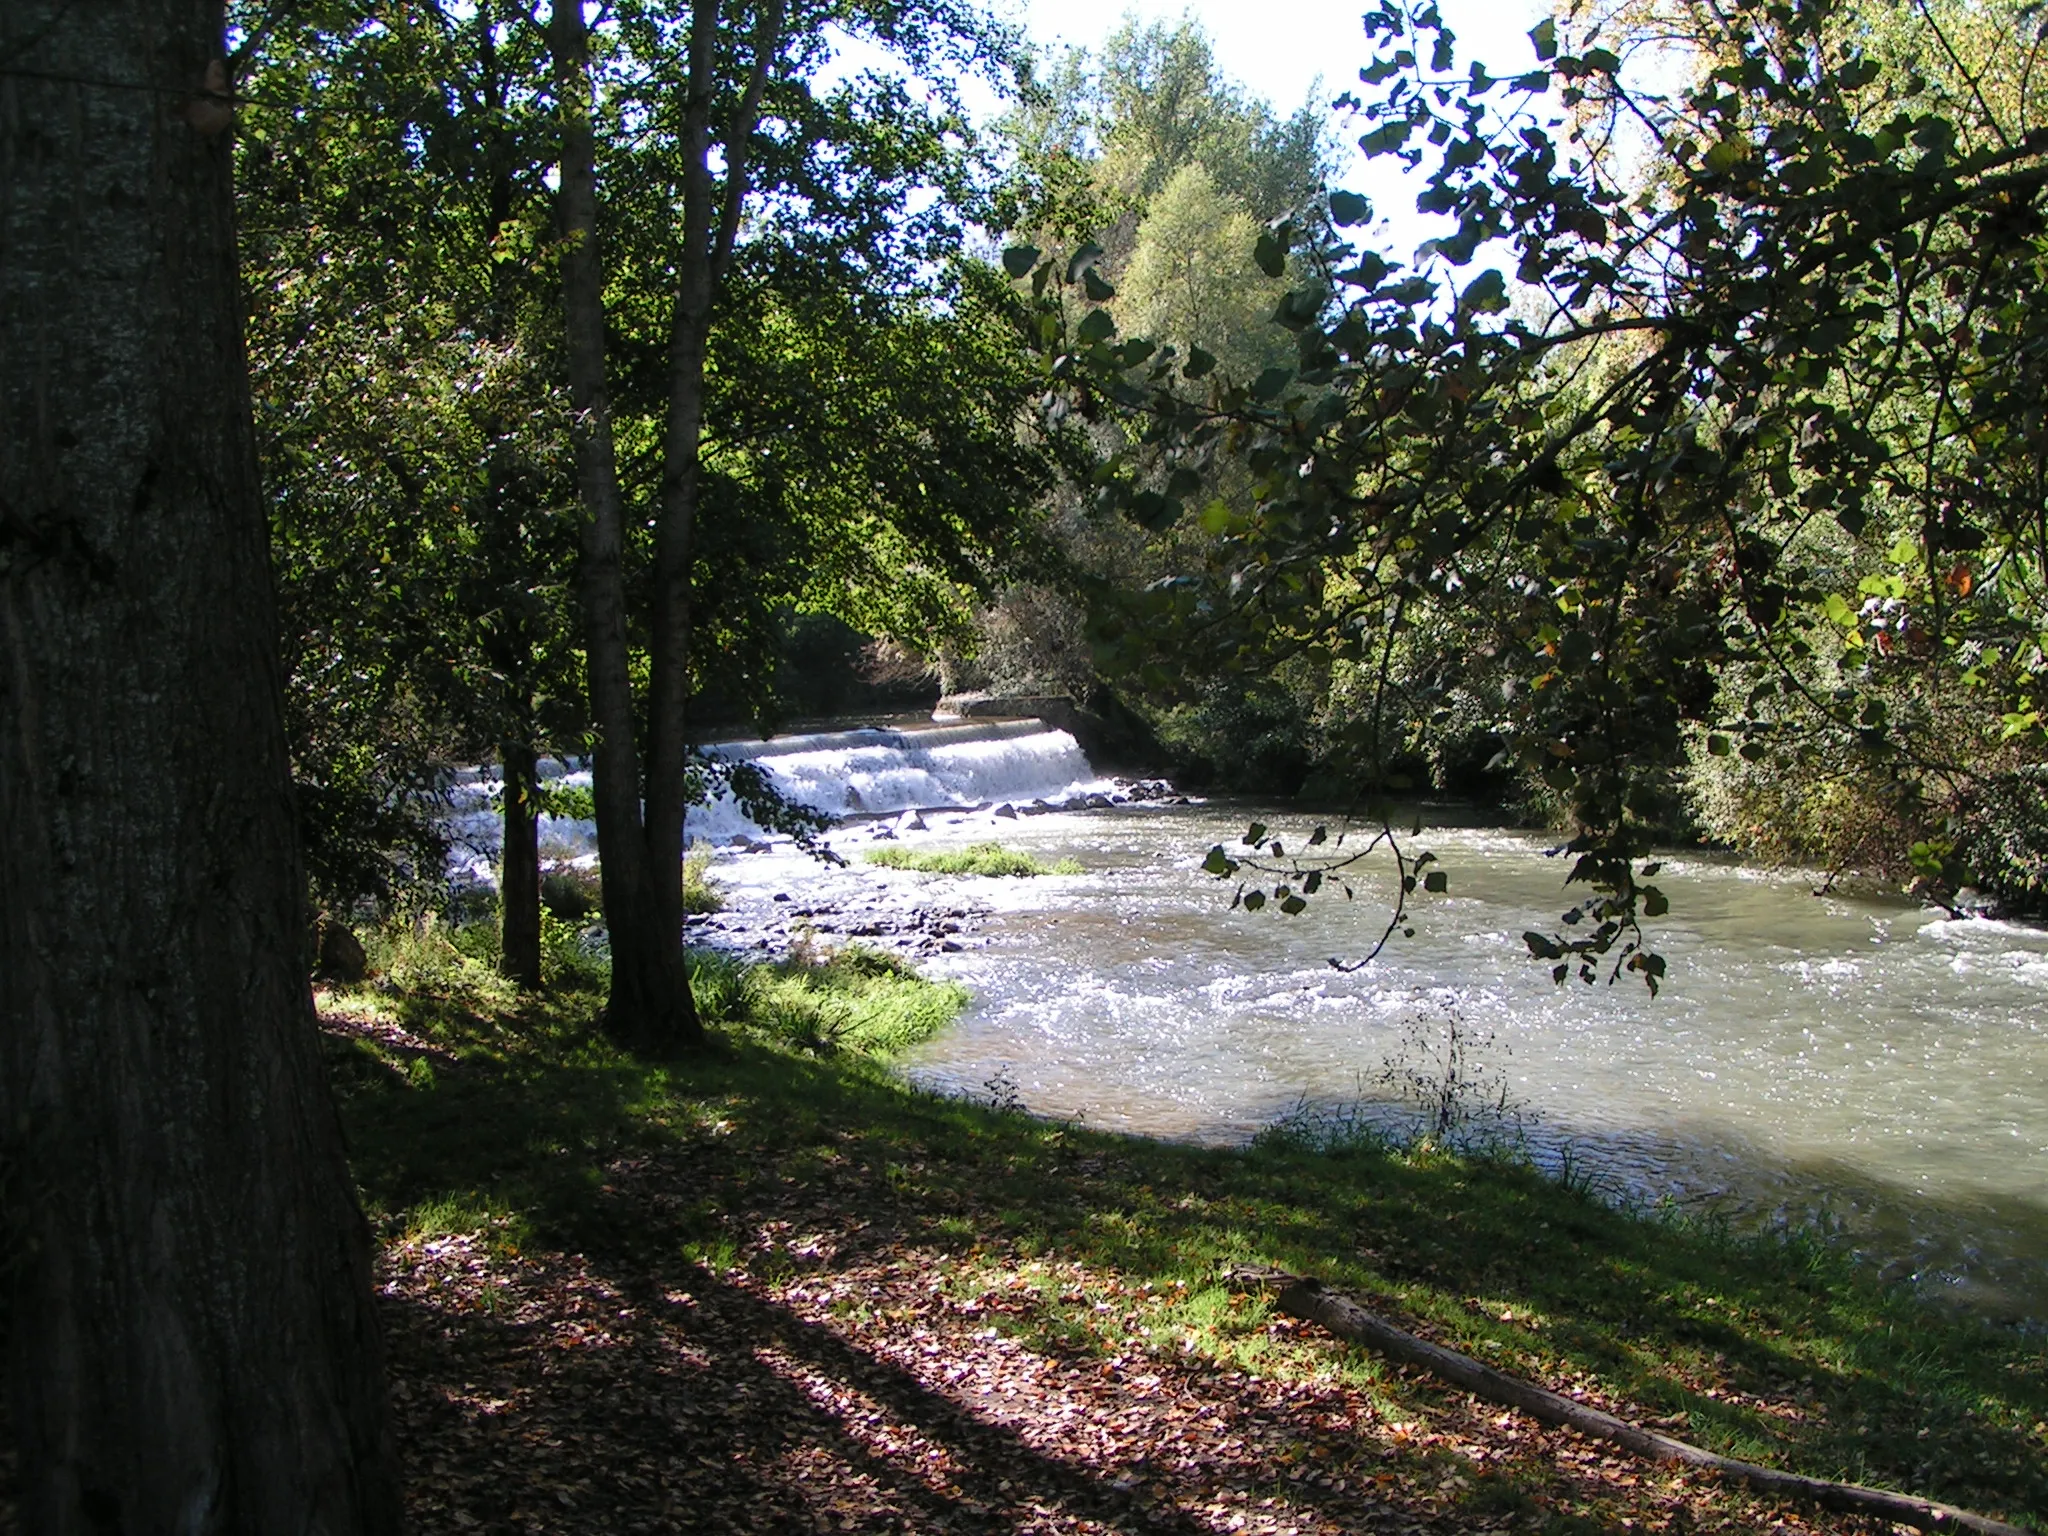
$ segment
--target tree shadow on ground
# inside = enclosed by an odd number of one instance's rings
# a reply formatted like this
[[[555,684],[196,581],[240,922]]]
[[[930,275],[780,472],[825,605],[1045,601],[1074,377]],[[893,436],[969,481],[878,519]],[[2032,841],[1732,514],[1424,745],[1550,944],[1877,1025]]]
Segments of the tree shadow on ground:
[[[531,1238],[616,1301],[630,1368],[583,1379],[584,1344],[516,1344],[508,1329],[569,1326],[539,1301],[530,1323],[495,1322],[491,1304],[395,1288],[397,1355],[426,1362],[409,1415],[440,1393],[436,1412],[488,1430],[567,1490],[544,1525],[507,1506],[502,1529],[575,1529],[577,1490],[618,1463],[611,1504],[654,1529],[759,1529],[992,1529],[1186,1529],[1194,1483],[1146,1492],[1150,1472],[1082,1439],[1023,1435],[919,1362],[884,1356],[860,1318],[903,1297],[860,1293],[923,1267],[940,1287],[1036,1256],[1064,1259],[1133,1285],[1212,1292],[1218,1262],[1269,1262],[1311,1273],[1456,1346],[1554,1384],[1588,1382],[1621,1409],[1684,1419],[1667,1427],[1740,1455],[2009,1511],[2048,1507],[2041,1457],[2023,1427],[2048,1411],[2048,1375],[2039,1359],[1944,1353],[1970,1327],[1849,1277],[1828,1254],[1626,1218],[1518,1167],[1360,1153],[1336,1158],[1280,1148],[1247,1155],[1107,1137],[915,1093],[879,1071],[736,1045],[702,1062],[653,1068],[603,1059],[533,1071],[469,1062],[425,1085],[378,1067],[347,1095],[359,1173],[375,1204],[392,1213],[465,1192],[489,1208],[516,1210]],[[1358,1498],[1360,1486],[1386,1490],[1372,1437],[1280,1417],[1261,1441],[1294,1468],[1319,1455],[1344,1474],[1301,1481],[1255,1455],[1206,1487],[1265,1497],[1305,1530],[1391,1530],[1427,1517],[1467,1530],[1534,1509],[1484,1475],[1403,1512]],[[1002,1320],[1008,1333],[1080,1373],[1118,1347],[1089,1331],[1086,1291]],[[416,1504],[433,1508],[433,1461],[415,1458]],[[828,1306],[788,1305],[812,1280],[835,1292]],[[924,1345],[942,1355],[966,1336],[933,1326]],[[1443,1394],[1389,1380],[1406,1401],[1450,1403]],[[688,1465],[649,1472],[646,1446]],[[905,1315],[892,1337],[913,1339],[929,1320]],[[493,1358],[509,1390],[480,1385]],[[497,1497],[472,1467],[475,1498]],[[1239,1333],[1268,1326],[1252,1307]]]
[[[395,1296],[387,1313],[411,1468],[411,1506],[420,1529],[757,1532],[826,1530],[1003,1532],[1119,1530],[1194,1534],[1214,1527],[1148,1495],[1139,1478],[1047,1452],[826,1327],[687,1265],[617,1281],[545,1264],[529,1272],[522,1299],[561,1306],[561,1287],[608,1310],[603,1327],[565,1345],[562,1317],[539,1323],[451,1317],[443,1306]],[[1398,1531],[1427,1528],[1389,1508],[1349,1503],[1345,1523],[1323,1529]],[[1311,1490],[1312,1499],[1338,1503],[1342,1495]]]

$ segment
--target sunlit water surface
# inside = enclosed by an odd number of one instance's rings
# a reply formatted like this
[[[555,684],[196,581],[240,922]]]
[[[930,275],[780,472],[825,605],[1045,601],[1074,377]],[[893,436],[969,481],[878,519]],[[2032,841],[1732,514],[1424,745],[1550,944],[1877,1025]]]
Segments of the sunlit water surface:
[[[1014,1092],[1032,1111],[1110,1129],[1219,1142],[1239,1141],[1303,1106],[1397,1117],[1383,1081],[1390,1066],[1441,1072],[1421,1054],[1451,1007],[1476,1041],[1471,1072],[1505,1091],[1514,1114],[1495,1123],[1543,1163],[1568,1163],[1618,1197],[1724,1210],[1742,1219],[1825,1224],[1888,1269],[2001,1316],[2048,1317],[2048,934],[2016,923],[1948,920],[1905,903],[1813,895],[1811,880],[1692,857],[1667,861],[1658,882],[1672,900],[1652,939],[1671,964],[1663,994],[1652,1000],[1638,982],[1557,987],[1521,944],[1524,929],[1554,930],[1567,901],[1560,866],[1534,837],[1491,830],[1427,826],[1413,844],[1436,852],[1450,887],[1414,908],[1414,929],[1365,969],[1345,975],[1327,962],[1364,953],[1385,925],[1387,864],[1367,866],[1352,901],[1327,893],[1297,917],[1230,909],[1230,887],[1198,872],[1207,849],[1241,837],[1254,808],[1215,805],[1002,819],[937,815],[916,843],[947,847],[985,838],[1085,865],[1085,875],[997,881],[923,876],[859,866],[865,831],[835,838],[857,863],[835,873],[785,853],[729,856],[717,872],[742,904],[769,903],[776,891],[855,899],[878,882],[993,909],[977,930],[987,942],[927,966],[971,986],[976,1000],[958,1026],[922,1047],[907,1065],[915,1079],[950,1092]],[[1300,841],[1308,818],[1268,811],[1276,833]]]

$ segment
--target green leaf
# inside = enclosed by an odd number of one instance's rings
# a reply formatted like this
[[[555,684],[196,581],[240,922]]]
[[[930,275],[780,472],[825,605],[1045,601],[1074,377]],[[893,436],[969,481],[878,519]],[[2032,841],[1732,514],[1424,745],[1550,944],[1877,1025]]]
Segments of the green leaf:
[[[1030,272],[1040,259],[1041,253],[1037,247],[1027,244],[1006,248],[1002,254],[1002,264],[1007,275],[1014,279],[1020,279]]]
[[[1086,242],[1070,259],[1067,269],[1067,282],[1072,283],[1080,281],[1082,273],[1104,254],[1100,246],[1092,242]]]
[[[1371,220],[1373,210],[1370,201],[1362,196],[1345,190],[1335,190],[1330,193],[1329,205],[1332,221],[1341,226],[1355,226],[1367,223]]]
[[[1263,841],[1267,830],[1266,823],[1254,822],[1249,827],[1243,841],[1248,846],[1255,846]]]
[[[1306,909],[1307,903],[1300,895],[1290,895],[1279,904],[1282,912],[1288,915],[1295,915]]]
[[[1528,33],[1538,60],[1547,62],[1557,55],[1556,27],[1555,19],[1547,17]]]
[[[1641,892],[1643,916],[1650,918],[1664,917],[1669,909],[1668,897],[1654,888],[1646,887]]]
[[[1097,303],[1103,303],[1115,297],[1117,290],[1091,267],[1083,273],[1083,290],[1088,299]]]
[[[1239,864],[1226,854],[1221,846],[1217,845],[1210,849],[1201,867],[1205,872],[1218,877],[1226,877],[1237,870]]]
[[[1254,250],[1254,259],[1261,271],[1270,278],[1280,278],[1285,272],[1287,249],[1271,230],[1260,234]]]
[[[1270,367],[1262,372],[1252,386],[1251,392],[1254,398],[1261,401],[1269,401],[1277,398],[1294,378],[1293,370],[1283,367]]]
[[[1439,870],[1427,873],[1424,878],[1424,886],[1427,891],[1433,893],[1442,893],[1447,890],[1448,878],[1446,872]]]
[[[1717,174],[1727,174],[1746,161],[1749,155],[1749,146],[1741,140],[1729,139],[1718,142],[1708,150],[1705,156],[1705,163],[1708,169]]]
[[[1217,365],[1217,358],[1198,346],[1191,346],[1187,360],[1182,369],[1183,377],[1189,380],[1197,380],[1213,372]]]
[[[1496,269],[1489,269],[1476,276],[1465,290],[1460,302],[1461,309],[1473,314],[1490,314],[1502,312],[1509,307],[1504,275]]]
[[[1243,903],[1246,910],[1251,911],[1256,911],[1262,908],[1266,902],[1266,895],[1262,892],[1257,890],[1246,893]]]
[[[1944,861],[1952,847],[1944,841],[1916,841],[1908,850],[1909,863],[1919,872],[1932,878],[1939,878],[1943,872]]]
[[[1114,320],[1107,310],[1097,309],[1086,314],[1076,332],[1083,343],[1104,342],[1114,335],[1116,328]]]

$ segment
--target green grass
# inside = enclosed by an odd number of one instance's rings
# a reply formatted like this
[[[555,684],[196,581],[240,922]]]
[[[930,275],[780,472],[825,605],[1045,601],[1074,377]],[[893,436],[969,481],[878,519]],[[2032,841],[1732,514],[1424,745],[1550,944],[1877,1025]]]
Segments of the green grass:
[[[724,903],[723,889],[709,878],[708,872],[715,856],[710,847],[699,844],[691,847],[683,860],[683,907],[687,914],[707,914],[722,910]]]
[[[955,851],[918,851],[900,847],[870,849],[863,855],[865,862],[895,869],[929,873],[993,876],[1033,876],[1047,874],[1081,874],[1084,868],[1075,860],[1066,857],[1048,866],[1027,854],[1005,848],[994,842],[981,842]]]
[[[392,998],[370,989],[335,996],[334,1007],[391,1012],[438,1052],[430,1073],[415,1073],[404,1051],[367,1039],[333,1043],[345,1117],[366,1202],[387,1233],[482,1229],[504,1244],[542,1243],[649,1265],[758,1266],[757,1234],[793,1191],[829,1184],[832,1202],[870,1221],[865,1239],[932,1256],[932,1283],[957,1298],[987,1298],[989,1322],[1042,1347],[1109,1355],[1193,1356],[1284,1378],[1345,1378],[1377,1396],[1390,1418],[1426,1417],[1451,1398],[1313,1330],[1285,1326],[1264,1301],[1218,1282],[1223,1266],[1264,1262],[1311,1274],[1487,1363],[1555,1385],[1581,1384],[1696,1443],[1794,1470],[1894,1487],[2023,1520],[2048,1518],[2048,1341],[1935,1309],[1808,1237],[1744,1236],[1720,1225],[1618,1212],[1511,1161],[1281,1135],[1238,1151],[1117,1137],[916,1091],[888,1069],[886,1051],[950,1015],[893,961],[854,952],[771,968],[700,959],[697,988],[718,1043],[700,1058],[650,1063],[619,1052],[594,1027],[595,996],[571,991],[508,1003],[459,967],[452,983]],[[647,1157],[690,1167],[689,1199],[658,1219],[605,1193],[611,1167]],[[1488,1497],[1538,1500],[1506,1470]]]
[[[970,999],[966,989],[956,984],[928,982],[896,958],[858,945],[818,957],[801,955],[777,962],[749,962],[724,953],[702,953],[694,959],[693,989],[706,1025],[743,1028],[777,1042],[814,1051],[848,1050],[891,1055],[927,1038],[953,1021]]]

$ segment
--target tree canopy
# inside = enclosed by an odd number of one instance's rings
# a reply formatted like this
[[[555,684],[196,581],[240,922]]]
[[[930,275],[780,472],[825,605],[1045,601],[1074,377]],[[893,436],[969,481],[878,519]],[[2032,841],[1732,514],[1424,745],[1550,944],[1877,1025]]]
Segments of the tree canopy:
[[[1531,34],[1534,68],[1512,80],[1458,67],[1455,42],[1431,4],[1381,6],[1364,17],[1377,54],[1348,103],[1368,154],[1397,156],[1425,174],[1417,206],[1454,222],[1414,258],[1318,243],[1301,223],[1279,222],[1256,250],[1270,278],[1305,269],[1273,316],[1295,339],[1290,368],[1252,381],[1208,374],[1209,358],[1052,310],[1051,372],[1140,425],[1101,475],[1103,499],[1158,527],[1173,523],[1219,459],[1247,467],[1249,490],[1201,513],[1220,537],[1104,632],[1138,664],[1163,626],[1198,666],[1291,657],[1351,670],[1367,687],[1354,748],[1384,765],[1405,725],[1388,708],[1397,665],[1418,636],[1449,626],[1494,667],[1494,724],[1511,755],[1554,792],[1572,824],[1570,877],[1590,893],[1527,945],[1564,977],[1663,972],[1640,923],[1666,909],[1648,857],[1663,788],[1692,761],[1728,758],[1808,777],[1877,770],[1950,795],[1956,837],[1921,836],[1910,857],[1939,874],[1976,805],[2038,798],[2048,597],[2041,395],[2048,129],[2024,89],[2001,87],[1986,38],[2039,35],[2031,10],[1981,14],[1922,6],[1880,24],[1859,8],[1749,0],[1727,8],[1679,7],[1699,70],[1674,91],[1645,87],[1629,69],[1630,27],[1544,21]],[[1039,264],[1040,293],[1079,286],[1086,263]],[[1364,217],[1363,201],[1340,193],[1330,203],[1339,223]],[[2022,848],[2017,878],[2039,880],[2039,854]],[[1302,871],[1282,870],[1276,890],[1299,894]]]

